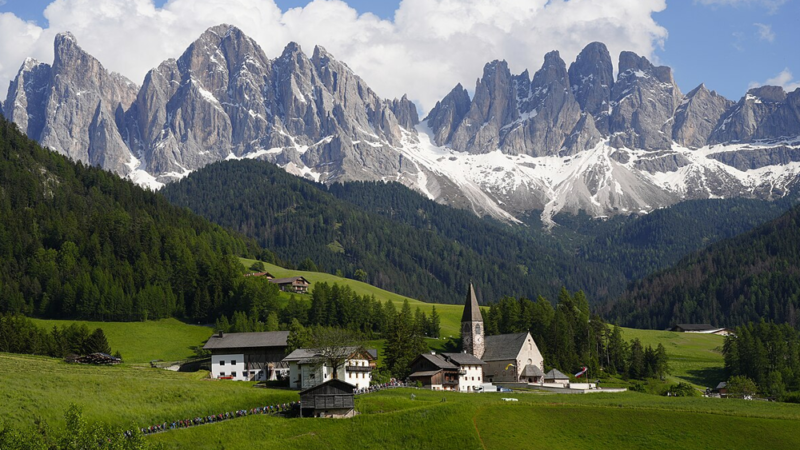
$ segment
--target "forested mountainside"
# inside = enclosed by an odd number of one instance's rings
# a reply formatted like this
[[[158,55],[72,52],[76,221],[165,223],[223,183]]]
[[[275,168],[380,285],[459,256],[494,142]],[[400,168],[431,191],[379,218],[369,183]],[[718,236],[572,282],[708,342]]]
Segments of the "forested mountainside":
[[[320,270],[352,277],[359,268],[367,271],[367,281],[377,286],[424,300],[445,303],[460,302],[469,281],[474,281],[484,302],[498,300],[505,295],[555,298],[562,286],[575,291],[584,289],[591,303],[621,295],[627,282],[673,264],[683,256],[714,241],[746,231],[773,218],[789,208],[789,200],[773,203],[756,200],[717,200],[693,201],[646,216],[599,221],[585,216],[556,216],[565,225],[546,232],[536,225],[515,227],[476,217],[469,212],[440,205],[399,184],[376,182],[356,182],[323,186],[287,174],[268,163],[253,161],[231,161],[212,165],[161,191],[167,198],[218,223],[240,231],[295,265],[310,258]]]
[[[377,183],[334,185],[328,193],[326,187],[292,176],[272,164],[260,161],[242,160],[212,164],[163,189],[161,193],[176,205],[185,206],[211,220],[255,238],[263,246],[272,250],[282,259],[298,263],[309,258],[324,272],[338,272],[351,278],[359,268],[367,272],[367,282],[378,287],[427,301],[442,303],[461,303],[471,280],[485,303],[507,295],[522,296],[543,295],[554,299],[562,286],[575,290],[583,289],[592,299],[622,291],[626,281],[620,272],[607,266],[579,260],[573,255],[559,249],[552,239],[539,241],[523,235],[502,224],[480,219],[469,213],[440,205],[398,185]],[[333,194],[352,200],[359,196],[362,207],[338,198]]]
[[[44,149],[21,133],[15,125],[0,116],[0,278],[0,312],[16,312],[44,317],[110,320],[136,320],[174,316],[213,321],[221,313],[230,314],[233,309],[247,309],[243,303],[251,297],[236,256],[250,255],[270,259],[273,254],[259,249],[253,240],[235,235],[186,210],[170,205],[164,198],[100,169],[72,162],[65,157]]]
[[[675,323],[710,323],[721,326],[733,326],[763,319],[798,326],[797,311],[800,307],[800,205],[778,218],[747,233],[714,244],[683,259],[672,268],[650,276],[631,285],[619,301],[605,308],[606,317],[621,324],[641,328],[664,328]]]
[[[621,270],[628,280],[637,280],[660,270],[669,268],[685,256],[710,244],[748,231],[781,215],[797,202],[797,195],[789,195],[773,202],[751,199],[719,199],[691,200],[629,220],[609,231],[600,234],[592,241],[581,247],[580,254],[589,261],[608,264]]]

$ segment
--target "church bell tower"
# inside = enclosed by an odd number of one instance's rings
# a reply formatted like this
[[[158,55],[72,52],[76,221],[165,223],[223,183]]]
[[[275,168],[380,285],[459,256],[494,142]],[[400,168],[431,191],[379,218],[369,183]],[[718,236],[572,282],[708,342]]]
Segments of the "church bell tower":
[[[473,355],[478,358],[482,358],[485,350],[484,333],[484,325],[483,320],[476,297],[473,285],[470,283],[468,292],[462,317],[462,324],[461,333],[463,350]]]

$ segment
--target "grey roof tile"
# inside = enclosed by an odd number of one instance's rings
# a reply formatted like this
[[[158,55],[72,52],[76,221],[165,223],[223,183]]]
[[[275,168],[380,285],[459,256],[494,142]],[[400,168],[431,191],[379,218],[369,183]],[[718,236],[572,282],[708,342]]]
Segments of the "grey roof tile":
[[[271,332],[228,333],[226,333],[221,337],[216,334],[209,338],[203,348],[207,350],[245,348],[272,347],[283,347],[287,346],[288,331],[275,331]]]

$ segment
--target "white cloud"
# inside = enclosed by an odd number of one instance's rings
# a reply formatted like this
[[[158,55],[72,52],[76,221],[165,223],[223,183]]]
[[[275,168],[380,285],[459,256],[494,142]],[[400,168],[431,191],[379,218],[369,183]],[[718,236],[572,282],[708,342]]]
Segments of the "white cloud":
[[[546,52],[557,48],[568,65],[587,43],[602,40],[608,47],[615,61],[619,51],[628,50],[650,57],[666,38],[668,32],[654,21],[652,14],[667,7],[664,0],[403,0],[392,20],[383,20],[371,14],[360,15],[341,0],[316,0],[303,7],[282,12],[272,0],[170,0],[159,9],[150,0],[55,0],[44,11],[49,24],[46,29],[23,21],[12,14],[0,14],[0,86],[6,87],[27,55],[51,63],[53,38],[59,31],[71,31],[85,50],[97,58],[107,67],[141,83],[146,72],[168,58],[176,58],[208,27],[221,23],[233,24],[255,39],[270,57],[277,57],[289,41],[297,41],[308,54],[317,43],[346,63],[382,97],[397,97],[406,93],[426,111],[458,82],[470,89],[487,61],[506,58],[513,72],[538,69]]]
[[[749,84],[749,88],[759,87],[764,85],[771,86],[781,86],[787,92],[792,92],[800,87],[800,80],[794,78],[792,72],[787,68],[786,68],[774,77],[767,80],[762,83],[752,82]]]
[[[760,40],[764,40],[770,42],[774,42],[776,36],[772,29],[771,25],[759,23],[752,24],[757,28],[757,33]]]

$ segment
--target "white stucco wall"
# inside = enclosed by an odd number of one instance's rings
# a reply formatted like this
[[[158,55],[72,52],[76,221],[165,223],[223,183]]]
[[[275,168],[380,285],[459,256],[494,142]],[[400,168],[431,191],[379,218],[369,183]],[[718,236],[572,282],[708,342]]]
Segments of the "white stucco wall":
[[[459,375],[459,390],[463,392],[472,392],[477,388],[481,387],[484,382],[483,377],[483,367],[480,365],[463,365],[459,368],[466,371],[466,375]]]
[[[299,364],[296,362],[290,362],[289,366],[290,388],[297,389],[308,389],[331,379],[333,375],[332,369],[326,365],[314,369],[314,364]],[[368,388],[371,380],[371,371],[367,372],[351,372],[347,371],[345,365],[356,365],[365,367],[369,367],[369,362],[365,359],[363,360],[350,360],[338,368],[338,373],[339,379],[354,385],[359,388]]]
[[[229,376],[233,376],[234,380],[244,381],[248,380],[248,376],[244,373],[245,369],[244,358],[244,354],[231,354],[229,355],[212,355],[211,373],[213,378],[217,378]]]

